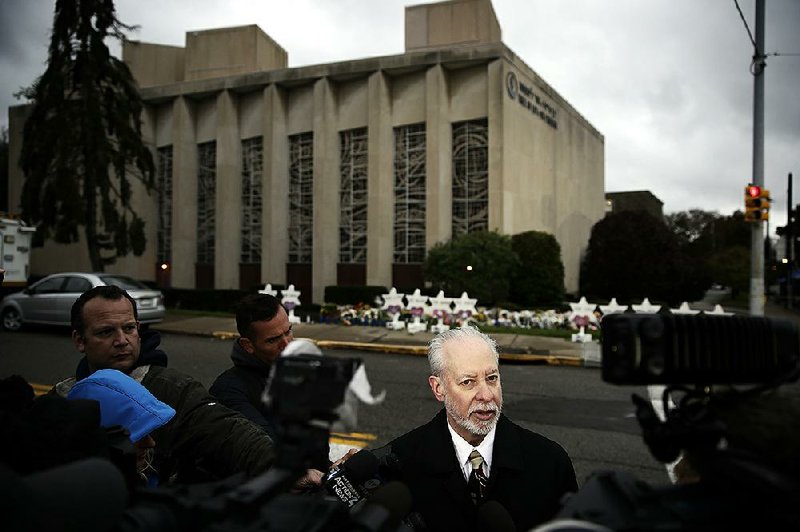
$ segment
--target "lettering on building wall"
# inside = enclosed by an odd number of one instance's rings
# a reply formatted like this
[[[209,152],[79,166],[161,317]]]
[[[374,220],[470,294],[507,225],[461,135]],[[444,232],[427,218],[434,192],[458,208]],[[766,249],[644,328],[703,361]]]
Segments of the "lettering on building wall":
[[[507,92],[510,98],[517,101],[520,105],[534,115],[538,117],[554,129],[558,129],[557,120],[557,111],[554,106],[534,92],[533,88],[518,81],[516,74],[513,72],[508,72],[506,79],[506,86]]]

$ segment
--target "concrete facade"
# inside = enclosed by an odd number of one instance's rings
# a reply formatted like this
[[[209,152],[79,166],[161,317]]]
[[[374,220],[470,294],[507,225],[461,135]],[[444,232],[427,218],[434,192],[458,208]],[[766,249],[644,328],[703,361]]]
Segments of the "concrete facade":
[[[322,303],[324,286],[342,283],[343,278],[389,287],[395,284],[395,136],[398,128],[414,124],[424,126],[425,201],[424,238],[426,248],[451,239],[453,227],[454,124],[484,120],[488,131],[488,210],[485,227],[509,235],[533,229],[554,234],[561,245],[567,291],[576,291],[581,260],[593,224],[604,215],[604,137],[534,71],[501,42],[500,29],[489,0],[460,0],[406,8],[406,54],[286,69],[286,53],[255,26],[187,34],[187,49],[135,43],[126,46],[122,53],[140,84],[146,107],[144,122],[145,139],[156,151],[171,148],[172,175],[171,254],[167,283],[179,288],[198,288],[200,276],[213,271],[213,288],[249,288],[252,281],[286,285],[293,282],[307,288],[300,300]],[[342,132],[367,128],[366,257],[356,268],[340,263]],[[292,244],[290,206],[293,139],[302,134],[312,134],[313,248],[310,264],[288,264]],[[243,140],[261,138],[261,260],[252,279],[241,264]],[[198,145],[213,141],[216,145],[214,215],[214,266],[202,272],[196,263],[198,240]],[[147,223],[148,249],[142,257],[121,258],[112,268],[143,279],[156,279],[158,261],[154,244],[159,224],[156,199],[137,189],[136,204]],[[33,273],[88,269],[88,257],[81,245],[65,246],[50,243],[33,253]],[[24,116],[21,108],[11,112],[11,208],[18,204],[22,179],[14,158]]]

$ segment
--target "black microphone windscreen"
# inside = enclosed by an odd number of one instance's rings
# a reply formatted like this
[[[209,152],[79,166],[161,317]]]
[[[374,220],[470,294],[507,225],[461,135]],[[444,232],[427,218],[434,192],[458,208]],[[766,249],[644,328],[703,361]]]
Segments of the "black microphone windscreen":
[[[375,476],[378,470],[379,462],[377,458],[372,452],[365,450],[361,450],[344,462],[341,466],[349,480],[355,483],[360,484]]]
[[[90,531],[112,530],[119,523],[128,502],[128,490],[121,472],[109,461],[98,458],[89,458],[32,474],[23,479],[32,492],[39,521],[51,530]],[[53,524],[59,524],[54,528],[49,527]]]
[[[388,530],[398,525],[400,521],[411,510],[412,499],[410,491],[406,485],[396,480],[381,487],[368,499],[367,503],[358,513],[353,516],[353,523],[357,526],[356,530],[375,531]]]
[[[478,509],[478,529],[490,532],[516,532],[516,527],[512,518],[507,510],[497,501],[491,500],[481,505]]]
[[[404,516],[411,510],[412,498],[409,488],[403,483],[398,481],[394,481],[386,484],[376,491],[369,500],[369,504],[377,504],[386,507],[394,515],[400,517]]]
[[[389,454],[382,456],[379,461],[379,475],[386,480],[397,480],[401,479],[402,471],[402,465],[397,455],[390,453]]]

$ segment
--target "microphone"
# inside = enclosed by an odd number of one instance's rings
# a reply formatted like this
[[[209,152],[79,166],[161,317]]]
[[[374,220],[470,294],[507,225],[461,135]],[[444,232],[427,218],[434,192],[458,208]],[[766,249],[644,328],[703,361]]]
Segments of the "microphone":
[[[478,509],[478,529],[493,532],[516,532],[516,526],[508,511],[498,502],[494,500],[490,500],[483,504]]]
[[[352,516],[351,521],[353,526],[352,530],[366,532],[376,532],[393,530],[399,525],[402,518],[410,511],[412,499],[410,491],[405,484],[393,480],[375,491],[362,508]]]
[[[367,496],[370,487],[374,490],[381,482],[375,478],[379,468],[379,461],[374,454],[366,450],[361,450],[337,467],[332,469],[323,479],[322,485],[329,494],[336,497],[350,508]]]
[[[379,459],[378,472],[379,477],[385,482],[396,480],[402,480],[402,465],[398,457],[394,453],[390,453],[383,456]]]
[[[22,477],[4,466],[0,466],[0,474],[4,504],[3,523],[15,530],[47,530],[64,532],[81,531],[104,531],[116,529],[128,503],[128,490],[122,475],[118,469],[108,461],[100,458],[89,458],[72,462]]]

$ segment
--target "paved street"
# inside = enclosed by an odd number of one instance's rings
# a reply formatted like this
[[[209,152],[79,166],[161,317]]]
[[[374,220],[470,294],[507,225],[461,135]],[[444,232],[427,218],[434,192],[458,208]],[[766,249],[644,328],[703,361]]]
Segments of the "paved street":
[[[503,361],[501,365],[505,400],[504,410],[512,419],[561,443],[571,456],[581,483],[592,471],[603,469],[627,470],[650,483],[666,482],[664,468],[653,459],[642,442],[630,400],[630,393],[644,394],[644,390],[612,386],[601,382],[599,369],[579,367],[583,347],[563,340],[519,335],[510,333],[495,335],[502,353],[524,358],[526,362]],[[358,431],[367,435],[364,441],[374,448],[426,421],[440,408],[427,387],[427,360],[420,355],[431,333],[410,336],[404,332],[391,332],[375,327],[342,327],[314,324],[301,324],[295,327],[297,337],[311,337],[325,345],[339,347],[325,350],[330,356],[356,356],[364,359],[374,390],[387,390],[387,399],[382,405],[360,408]],[[207,386],[230,364],[228,356],[235,328],[232,319],[172,315],[159,327],[163,336],[162,346],[170,355],[170,366],[194,376]],[[18,333],[0,332],[0,378],[16,372],[32,382],[47,386],[72,373],[80,357],[73,347],[67,329],[30,328]],[[798,314],[768,303],[765,310],[768,316],[798,321]]]
[[[652,459],[640,438],[629,398],[632,391],[644,392],[602,383],[598,369],[510,363],[501,364],[505,401],[504,410],[512,419],[561,443],[572,457],[580,482],[592,471],[600,469],[625,469],[650,482],[666,482],[664,468]],[[375,436],[369,447],[377,447],[429,419],[441,406],[433,398],[427,384],[427,359],[419,356],[337,349],[326,352],[332,356],[356,356],[363,359],[374,390],[387,390],[387,400],[375,407],[360,406],[358,431]],[[50,384],[72,373],[79,359],[65,329],[31,329],[18,333],[0,332],[0,376],[19,373],[32,382]],[[162,346],[170,355],[170,366],[193,375],[207,386],[229,363],[230,340],[164,333]]]

